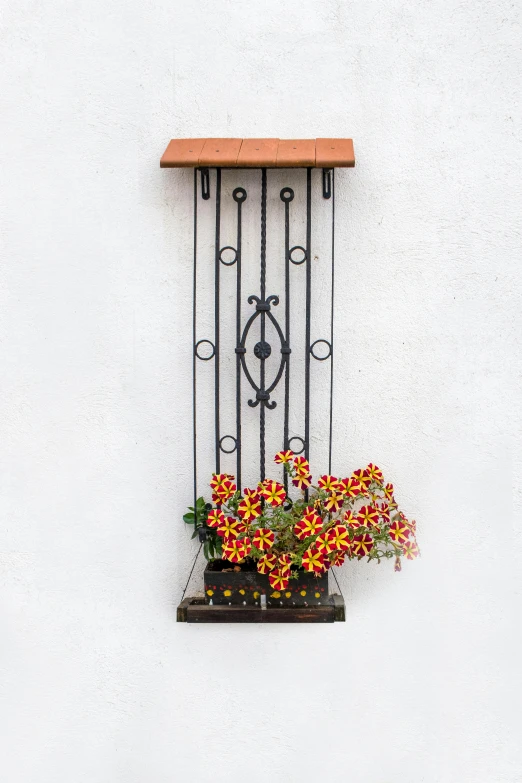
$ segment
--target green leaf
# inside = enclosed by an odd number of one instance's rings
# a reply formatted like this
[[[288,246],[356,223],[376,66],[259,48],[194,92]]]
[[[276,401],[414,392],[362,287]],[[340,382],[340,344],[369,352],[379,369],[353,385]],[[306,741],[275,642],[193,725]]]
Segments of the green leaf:
[[[183,517],[184,522],[188,524],[194,524],[194,514],[192,513],[186,513]]]

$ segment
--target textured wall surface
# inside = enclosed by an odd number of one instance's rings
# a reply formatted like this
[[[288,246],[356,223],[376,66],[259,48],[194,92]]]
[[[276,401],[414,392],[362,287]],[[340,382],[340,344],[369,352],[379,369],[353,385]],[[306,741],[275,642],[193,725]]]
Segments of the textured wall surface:
[[[197,783],[340,780],[368,783],[514,783],[522,782],[520,525],[522,323],[520,130],[521,16],[519,4],[506,0],[267,1],[92,0],[85,2],[6,0],[2,6],[0,351],[1,509],[1,776],[4,783]],[[337,175],[338,247],[335,471],[344,472],[374,460],[396,486],[398,499],[419,524],[423,558],[394,575],[391,565],[347,565],[339,575],[347,601],[347,623],[324,627],[188,626],[174,623],[175,610],[196,549],[180,518],[190,499],[191,173],[159,170],[158,161],[169,137],[192,136],[354,136],[358,168]]]

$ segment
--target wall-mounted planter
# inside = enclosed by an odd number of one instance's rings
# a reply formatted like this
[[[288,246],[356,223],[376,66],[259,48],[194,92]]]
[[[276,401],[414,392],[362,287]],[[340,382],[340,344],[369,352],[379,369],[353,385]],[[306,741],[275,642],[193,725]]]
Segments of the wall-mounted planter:
[[[206,455],[212,443],[215,457],[213,469],[217,475],[233,467],[238,489],[243,486],[246,421],[259,417],[259,481],[266,480],[265,450],[267,440],[279,426],[278,447],[310,459],[313,364],[330,385],[329,410],[324,403],[324,429],[328,436],[328,470],[331,470],[332,437],[333,339],[335,167],[352,168],[355,163],[352,139],[281,140],[277,139],[172,139],[160,161],[161,168],[194,168],[193,373],[194,509],[199,496],[198,469],[200,455]],[[208,564],[204,577],[204,598],[186,598],[179,607],[178,620],[192,622],[331,622],[345,619],[343,598],[328,594],[328,572],[319,576],[303,572],[282,591],[271,588],[267,576],[255,572],[221,571],[219,563]],[[325,277],[318,281],[312,239],[313,204],[324,203],[323,219],[329,214],[331,233],[323,240],[330,267],[326,275],[331,287],[331,305],[324,302]],[[198,424],[198,375],[213,379],[214,419],[211,441]],[[213,267],[214,287],[213,302],[205,301],[204,331],[200,331],[198,316],[198,275],[205,272],[208,286],[209,266]],[[198,233],[202,228],[204,214],[206,226],[214,231],[213,257],[198,262]],[[280,221],[274,235],[282,239],[267,259],[267,222]],[[313,307],[330,314],[330,324],[323,324],[315,335],[311,315]],[[298,383],[303,396],[303,411],[292,410],[291,384]],[[260,230],[256,241],[244,241],[245,224],[253,226],[258,219]],[[259,289],[245,292],[245,277],[255,268]],[[266,268],[275,263],[279,290],[274,290]],[[228,226],[235,225],[231,238],[223,242],[225,210]],[[280,481],[290,499],[288,476],[283,470]],[[213,310],[213,331],[209,334],[208,307]],[[254,257],[247,257],[246,248],[259,247]],[[271,413],[278,403],[283,416],[278,417]],[[232,334],[236,341],[232,348],[225,338]],[[234,286],[224,298],[223,285]],[[229,169],[239,172],[235,184]],[[224,379],[229,390],[228,399],[223,392]],[[230,426],[232,412],[236,427]],[[256,183],[255,169],[261,170]]]

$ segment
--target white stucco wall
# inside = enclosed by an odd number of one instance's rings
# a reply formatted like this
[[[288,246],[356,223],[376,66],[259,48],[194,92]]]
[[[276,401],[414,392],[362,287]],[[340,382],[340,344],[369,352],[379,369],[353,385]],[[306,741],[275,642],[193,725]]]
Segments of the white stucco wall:
[[[2,115],[0,316],[2,385],[0,394],[2,639],[1,648],[2,783],[197,783],[336,780],[364,783],[518,783],[522,780],[520,573],[521,371],[520,7],[508,0],[447,0],[206,2],[21,0],[3,3],[0,106]],[[407,513],[418,519],[423,558],[394,575],[391,565],[349,565],[339,575],[347,601],[347,623],[330,626],[190,626],[175,623],[175,609],[196,548],[180,518],[190,499],[191,174],[159,170],[158,161],[169,137],[190,136],[354,136],[358,168],[337,176],[337,396],[334,470],[345,472],[373,460],[384,469]]]

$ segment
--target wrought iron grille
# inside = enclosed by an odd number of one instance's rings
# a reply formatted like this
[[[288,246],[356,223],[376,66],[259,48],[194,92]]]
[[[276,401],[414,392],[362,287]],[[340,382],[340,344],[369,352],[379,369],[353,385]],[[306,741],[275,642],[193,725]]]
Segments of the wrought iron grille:
[[[224,455],[235,455],[235,472],[238,489],[243,487],[245,424],[257,419],[259,454],[259,481],[266,476],[267,430],[278,427],[277,449],[289,449],[310,459],[311,445],[311,375],[312,359],[327,369],[328,400],[324,424],[328,442],[328,469],[330,473],[332,456],[334,339],[333,334],[335,250],[335,192],[334,169],[235,169],[231,170],[199,168],[194,170],[193,365],[194,501],[199,495],[199,455],[203,450],[207,455],[210,439],[214,453],[213,466],[216,473],[223,472]],[[326,253],[329,257],[328,281],[330,300],[327,305],[314,299],[314,289],[323,295],[324,272],[319,281],[314,279],[312,208],[313,194],[329,207],[327,218],[332,226]],[[258,211],[259,256],[244,246],[245,206],[256,177],[260,177],[260,207]],[[271,249],[271,261],[278,271],[282,290],[272,291],[267,283],[267,206],[269,199],[274,220],[282,221],[279,246]],[[200,431],[201,404],[199,400],[201,367],[206,363],[213,363],[213,372],[204,382],[213,384],[213,438],[207,427]],[[213,263],[213,326],[207,315],[203,330],[198,318],[199,275],[209,263]],[[199,213],[205,201],[206,221],[213,200],[213,261],[208,256],[208,243],[200,241],[202,219]],[[291,378],[303,391],[304,407],[296,425],[291,426]],[[292,271],[295,267],[302,271],[300,290],[304,289],[303,306],[294,307],[292,300]],[[223,188],[223,175],[237,177],[243,172],[250,178],[250,187]],[[319,306],[328,316],[322,333],[312,333],[312,309]],[[259,286],[255,291],[245,290],[245,272],[258,265]],[[236,223],[228,232],[235,237],[234,244],[223,245],[222,223],[225,215]],[[302,235],[298,244],[291,245],[291,219],[302,209],[301,220],[296,232]],[[231,431],[222,425],[224,409],[233,411],[235,425]],[[234,373],[232,394],[223,392],[224,373]],[[234,335],[234,348],[224,347],[223,334]],[[296,323],[305,338],[298,347],[294,338]],[[234,293],[226,299],[222,291],[224,280]],[[255,213],[250,211],[250,229],[256,222]],[[208,422],[208,387],[204,403]],[[283,415],[275,418],[274,411],[279,405]],[[303,192],[298,200],[294,189],[299,186]],[[284,484],[287,490],[287,473],[283,471]]]

